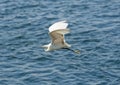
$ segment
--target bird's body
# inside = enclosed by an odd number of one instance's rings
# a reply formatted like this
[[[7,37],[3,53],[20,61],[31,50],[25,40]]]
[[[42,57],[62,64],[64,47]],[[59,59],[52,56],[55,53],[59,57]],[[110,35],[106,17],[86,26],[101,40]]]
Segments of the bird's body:
[[[72,46],[67,43],[66,42],[64,36],[66,34],[70,32],[68,28],[67,29],[68,23],[65,22],[67,21],[59,21],[61,22],[57,22],[53,24],[53,25],[49,27],[49,34],[51,38],[51,43],[47,44],[49,45],[45,45],[41,46],[46,50],[44,51],[50,51],[63,48],[68,48]]]

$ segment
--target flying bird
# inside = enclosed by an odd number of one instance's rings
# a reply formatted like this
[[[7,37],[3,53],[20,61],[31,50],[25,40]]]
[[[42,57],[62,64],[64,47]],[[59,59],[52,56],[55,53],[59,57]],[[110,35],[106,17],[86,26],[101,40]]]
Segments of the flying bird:
[[[70,32],[70,30],[66,27],[68,27],[68,23],[65,21],[60,21],[55,23],[49,27],[49,34],[51,38],[51,43],[47,44],[49,45],[45,45],[41,46],[43,47],[45,51],[50,51],[60,49],[62,48],[70,50],[76,53],[79,53],[79,50],[74,50],[69,48],[72,46],[65,41],[65,36],[64,38],[65,34],[66,34]]]

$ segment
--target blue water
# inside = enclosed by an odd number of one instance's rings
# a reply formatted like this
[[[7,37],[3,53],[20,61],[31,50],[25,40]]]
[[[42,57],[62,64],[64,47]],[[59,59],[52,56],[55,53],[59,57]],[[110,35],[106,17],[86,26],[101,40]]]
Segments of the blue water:
[[[120,85],[120,0],[0,0],[0,85]],[[69,24],[68,29],[70,27],[71,33],[66,35],[66,41],[72,45],[72,49],[78,49],[82,52],[80,54],[76,54],[68,50],[63,49],[50,52],[45,52],[41,47],[41,46],[50,42],[50,38],[48,34],[48,27],[52,24],[56,22],[62,20],[67,20]]]

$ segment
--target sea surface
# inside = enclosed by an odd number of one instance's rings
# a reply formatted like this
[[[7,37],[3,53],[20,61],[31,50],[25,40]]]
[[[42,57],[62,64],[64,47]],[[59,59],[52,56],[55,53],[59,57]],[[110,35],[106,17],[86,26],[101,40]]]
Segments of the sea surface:
[[[120,0],[0,0],[0,85],[120,85]],[[67,42],[72,45],[71,49],[80,49],[80,54],[76,54],[70,50],[62,49],[49,52],[45,52],[41,46],[50,43],[50,38],[48,32],[49,26],[58,21],[64,20],[68,21],[69,25],[68,28],[72,31],[65,36]]]

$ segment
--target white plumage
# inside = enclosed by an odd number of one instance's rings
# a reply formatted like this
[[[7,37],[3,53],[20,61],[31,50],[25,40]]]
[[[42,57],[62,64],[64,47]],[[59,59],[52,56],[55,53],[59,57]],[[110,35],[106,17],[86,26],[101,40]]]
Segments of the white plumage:
[[[44,51],[49,51],[63,48],[68,48],[72,46],[68,44],[67,44],[64,38],[64,34],[66,34],[70,32],[68,28],[67,29],[68,23],[65,21],[59,21],[61,22],[57,22],[50,26],[49,28],[49,32],[51,39],[51,43],[47,44],[49,45],[45,45],[41,46],[46,50]]]
[[[49,32],[56,31],[54,30],[66,29],[68,25],[69,24],[65,21],[59,21],[61,22],[57,22],[50,26],[49,28]]]

